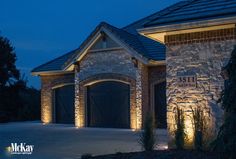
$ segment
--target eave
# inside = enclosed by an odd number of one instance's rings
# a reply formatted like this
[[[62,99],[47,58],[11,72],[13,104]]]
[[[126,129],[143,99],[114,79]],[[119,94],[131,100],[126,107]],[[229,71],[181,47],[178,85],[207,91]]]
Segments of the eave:
[[[207,20],[200,21],[188,22],[178,24],[174,24],[158,26],[150,27],[142,29],[138,29],[138,31],[140,34],[157,41],[162,43],[166,43],[164,41],[164,37],[167,35],[173,35],[194,32],[206,31],[222,29],[235,28],[236,21],[236,17],[232,17],[228,18],[223,18]]]
[[[54,71],[47,71],[35,72],[31,72],[31,75],[36,76],[41,76],[54,75],[69,74],[71,74],[75,72],[73,71],[68,71],[56,70]]]

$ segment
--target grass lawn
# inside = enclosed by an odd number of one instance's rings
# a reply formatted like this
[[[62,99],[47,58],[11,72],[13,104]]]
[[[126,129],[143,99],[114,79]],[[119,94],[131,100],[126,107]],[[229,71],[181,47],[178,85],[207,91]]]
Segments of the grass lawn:
[[[124,153],[119,153],[110,155],[98,156],[91,157],[87,156],[83,156],[82,159],[219,159],[219,155],[215,153],[211,152],[198,151],[192,150],[157,150],[159,151],[143,152]]]

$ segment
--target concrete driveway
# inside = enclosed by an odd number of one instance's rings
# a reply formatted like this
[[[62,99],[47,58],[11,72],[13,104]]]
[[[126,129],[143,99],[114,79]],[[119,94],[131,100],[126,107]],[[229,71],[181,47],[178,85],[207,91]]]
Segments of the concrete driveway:
[[[140,132],[135,132],[128,129],[118,129],[84,128],[78,129],[70,125],[54,124],[44,125],[39,122],[20,122],[18,123],[14,123],[0,124],[0,158],[29,159],[71,159],[71,158],[75,159],[80,158],[81,155],[88,153],[94,155],[109,154],[119,152],[123,152],[140,151],[141,149],[138,143],[139,136]],[[6,153],[6,147],[10,146],[12,143],[25,143],[28,145],[34,145],[34,149],[32,155],[10,155]],[[158,145],[157,149],[165,148],[167,143],[166,130],[161,130],[157,129]]]

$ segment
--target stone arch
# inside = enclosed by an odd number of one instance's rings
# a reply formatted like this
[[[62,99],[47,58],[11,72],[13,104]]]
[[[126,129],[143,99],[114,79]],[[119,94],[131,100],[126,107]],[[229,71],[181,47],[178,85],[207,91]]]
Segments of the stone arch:
[[[75,123],[77,127],[82,127],[87,126],[86,119],[86,106],[87,86],[100,82],[107,81],[116,81],[128,84],[130,85],[130,127],[131,129],[135,129],[137,124],[136,123],[136,82],[133,78],[126,75],[113,73],[101,73],[103,74],[99,74],[91,76],[81,81],[80,80],[78,86],[74,87],[78,89],[79,90],[75,90],[76,94],[75,100]]]

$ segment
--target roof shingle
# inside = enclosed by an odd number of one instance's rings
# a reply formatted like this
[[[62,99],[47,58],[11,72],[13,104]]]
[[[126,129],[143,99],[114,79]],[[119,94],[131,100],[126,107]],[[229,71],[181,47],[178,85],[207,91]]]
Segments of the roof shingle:
[[[161,60],[165,60],[165,46],[162,44],[141,35],[137,31],[137,29],[154,26],[159,26],[169,24],[173,24],[194,21],[216,18],[235,16],[236,14],[236,0],[184,0],[162,10],[147,17],[130,24],[125,27],[120,29],[113,26],[104,22],[100,23],[96,28],[85,41],[81,44],[79,48],[68,53],[44,64],[39,66],[31,71],[33,72],[56,71],[63,70],[67,65],[74,61],[77,56],[86,44],[102,26],[108,29],[117,37],[128,45],[138,53],[150,60],[154,60],[158,61]]]
[[[74,51],[71,51],[57,58],[50,61],[35,68],[30,72],[38,72],[53,71],[58,71],[62,70],[62,68],[66,61],[72,57],[73,57],[76,52],[76,50],[72,50]]]
[[[222,18],[234,16],[236,15],[236,0],[189,0],[182,6],[166,14],[156,18],[148,22],[144,25],[145,27],[154,26],[158,26],[172,24],[187,22],[202,20],[206,20],[218,18]]]

